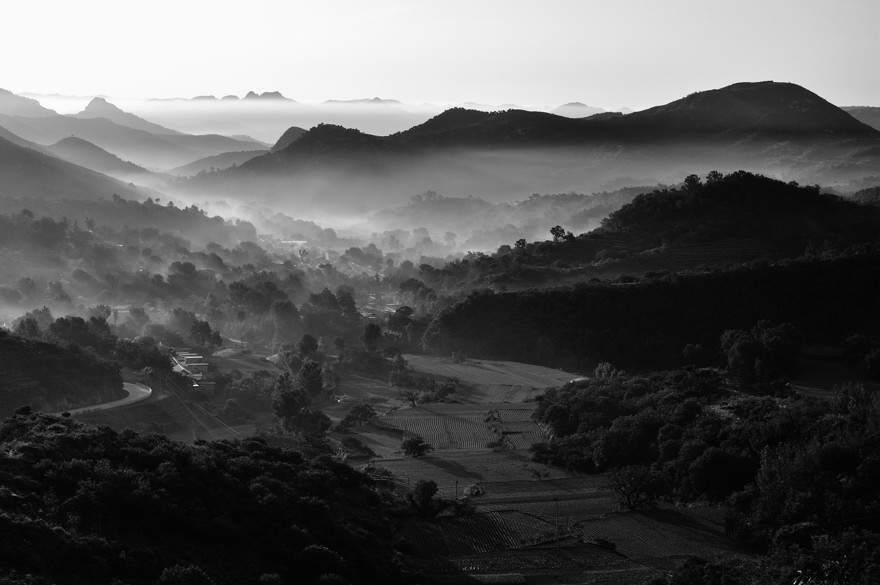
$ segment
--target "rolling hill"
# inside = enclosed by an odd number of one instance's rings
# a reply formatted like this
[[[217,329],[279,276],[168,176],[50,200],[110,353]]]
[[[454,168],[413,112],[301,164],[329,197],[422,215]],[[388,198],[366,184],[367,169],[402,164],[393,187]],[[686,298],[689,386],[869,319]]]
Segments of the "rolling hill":
[[[146,195],[140,190],[132,186],[99,173],[31,149],[25,148],[0,137],[0,196],[9,197],[38,197],[48,199],[81,199],[110,198],[113,194],[132,199],[143,199]]]
[[[95,98],[84,111],[76,116],[51,115],[40,117],[0,114],[0,125],[24,139],[39,144],[53,144],[64,138],[75,136],[146,168],[155,169],[173,168],[207,156],[211,156],[231,151],[264,150],[266,145],[252,141],[241,140],[218,135],[188,135],[154,125],[136,116],[127,113],[99,98]]]
[[[69,136],[46,148],[50,153],[58,158],[101,173],[118,178],[129,178],[133,179],[138,176],[151,173],[142,167],[121,159],[109,152],[83,139]]]
[[[204,171],[217,170],[222,170],[239,165],[255,157],[267,153],[267,150],[253,150],[251,151],[243,151],[229,152],[202,158],[185,165],[168,170],[167,174],[183,177],[187,177],[194,176]]]

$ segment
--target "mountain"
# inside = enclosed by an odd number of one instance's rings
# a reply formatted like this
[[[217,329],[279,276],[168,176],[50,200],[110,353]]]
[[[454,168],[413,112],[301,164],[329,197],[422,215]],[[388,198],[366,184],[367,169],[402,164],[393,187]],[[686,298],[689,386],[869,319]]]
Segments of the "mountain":
[[[698,92],[676,101],[628,115],[620,120],[619,125],[635,137],[645,138],[649,134],[660,134],[665,138],[694,138],[709,137],[716,138],[754,136],[776,139],[812,137],[859,138],[879,138],[880,134],[814,93],[796,84],[767,81],[756,83],[738,83],[721,89]]]
[[[151,174],[145,168],[123,160],[109,152],[83,139],[71,136],[63,139],[46,148],[52,155],[72,163],[110,176],[125,180],[136,180],[137,176]]]
[[[82,119],[105,118],[117,124],[128,127],[160,135],[180,135],[181,133],[150,122],[133,114],[124,111],[101,97],[95,97],[89,103],[84,110],[73,116]]]
[[[204,157],[232,151],[261,150],[266,148],[260,143],[238,140],[217,135],[157,134],[114,122],[104,117],[87,117],[55,116],[36,118],[4,115],[0,114],[0,125],[24,139],[40,144],[53,144],[66,137],[76,136],[143,167],[152,169],[174,168]]]
[[[880,131],[880,107],[857,106],[859,107],[844,107],[842,109],[858,120]]]
[[[595,114],[603,113],[605,110],[596,107],[588,106],[580,102],[571,102],[555,108],[551,113],[562,116],[572,118],[581,118],[591,116]]]
[[[285,131],[272,147],[270,151],[274,152],[285,149],[297,140],[308,131],[304,129],[296,126],[292,126]]]
[[[56,112],[42,106],[37,100],[16,95],[4,89],[0,89],[0,114],[34,117],[56,116]]]
[[[144,193],[136,188],[117,180],[96,172],[33,150],[22,147],[0,137],[0,196],[21,198],[26,197],[78,199],[110,198],[114,194],[131,199],[144,199]]]
[[[385,99],[377,97],[372,98],[366,98],[347,100],[327,100],[323,103],[330,104],[355,104],[378,105],[400,105],[401,101],[394,99]]]
[[[254,150],[252,151],[243,151],[229,152],[203,158],[188,164],[168,170],[167,173],[171,175],[186,177],[194,176],[204,171],[217,170],[222,170],[239,165],[255,157],[267,153],[267,150]]]
[[[317,125],[285,149],[254,158],[236,168],[192,181],[185,189],[200,192],[251,192],[270,203],[357,206],[360,212],[377,201],[380,206],[394,205],[426,189],[452,194],[474,194],[490,199],[510,199],[538,192],[553,193],[601,191],[636,184],[671,183],[692,172],[705,173],[712,169],[728,172],[743,168],[804,183],[845,184],[854,179],[880,175],[880,133],[805,88],[787,82],[738,83],[724,88],[695,93],[674,102],[627,115],[610,112],[574,119],[549,113],[514,110],[492,112],[454,108],[401,132],[381,137],[330,124]],[[296,193],[296,200],[279,198],[279,193]]]
[[[243,99],[248,100],[252,100],[256,99],[263,100],[280,100],[293,102],[294,100],[287,98],[277,91],[266,92],[259,94],[253,91],[249,91]]]

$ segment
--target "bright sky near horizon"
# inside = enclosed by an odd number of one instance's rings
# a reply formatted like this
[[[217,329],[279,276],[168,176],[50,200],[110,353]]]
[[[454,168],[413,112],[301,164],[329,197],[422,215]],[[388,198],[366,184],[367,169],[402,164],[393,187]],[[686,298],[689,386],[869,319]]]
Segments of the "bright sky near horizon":
[[[598,107],[640,109],[671,101],[689,93],[744,81],[776,80],[798,83],[838,105],[880,105],[880,0],[604,0],[246,0],[43,0],[39,2],[18,1],[0,4],[2,22],[0,86],[10,91],[127,98],[241,94],[276,90],[303,103],[378,96],[410,102],[557,105],[575,100]]]

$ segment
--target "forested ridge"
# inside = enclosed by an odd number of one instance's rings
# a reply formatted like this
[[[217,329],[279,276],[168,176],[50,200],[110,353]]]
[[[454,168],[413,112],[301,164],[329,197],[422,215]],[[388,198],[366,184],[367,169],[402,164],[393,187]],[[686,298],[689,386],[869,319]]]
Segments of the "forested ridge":
[[[859,333],[876,335],[880,328],[880,301],[876,292],[880,283],[880,251],[870,245],[828,258],[812,257],[777,263],[768,262],[702,274],[681,274],[627,283],[588,283],[567,288],[498,293],[489,290],[477,291],[436,315],[424,336],[426,347],[441,352],[460,351],[489,358],[528,361],[571,368],[592,369],[597,363],[607,361],[623,368],[652,369],[676,367],[682,364],[682,351],[688,343],[717,349],[719,336],[726,329],[745,328],[762,319],[793,323],[807,340],[841,341],[848,335]]]

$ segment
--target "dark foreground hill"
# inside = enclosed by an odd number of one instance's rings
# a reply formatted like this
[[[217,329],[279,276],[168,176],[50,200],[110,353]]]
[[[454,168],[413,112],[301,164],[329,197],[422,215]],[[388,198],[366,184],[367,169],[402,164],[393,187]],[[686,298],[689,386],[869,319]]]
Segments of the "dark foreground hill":
[[[27,403],[35,408],[52,411],[71,409],[115,400],[126,396],[122,391],[122,379],[115,364],[75,349],[68,349],[52,343],[26,339],[0,331],[0,417],[10,416],[14,409]]]
[[[393,545],[394,534],[388,507],[372,487],[372,479],[326,457],[307,461],[299,453],[272,447],[260,439],[182,445],[157,434],[142,435],[80,424],[70,419],[22,411],[0,424],[0,581],[17,584],[91,584],[98,583],[219,585],[269,583],[337,584],[418,583],[418,577],[406,575]]]
[[[774,261],[798,257],[809,251],[843,249],[854,244],[875,241],[880,230],[880,208],[863,204],[872,201],[869,189],[857,197],[845,198],[823,193],[815,186],[804,187],[741,171],[725,175],[713,171],[704,182],[693,174],[680,187],[659,189],[638,195],[603,219],[600,227],[578,237],[566,232],[566,228],[577,229],[576,216],[571,217],[571,225],[556,226],[554,241],[520,242],[513,247],[503,246],[494,255],[452,262],[425,275],[431,286],[447,288],[466,284],[472,287],[491,285],[518,288],[580,282],[595,278],[614,278],[666,271],[698,270],[758,260]],[[546,222],[540,231],[545,236],[553,226]]]
[[[545,276],[544,286],[576,278],[582,283],[572,288],[501,293],[478,292],[437,315],[425,335],[425,345],[439,352],[458,351],[480,357],[529,361],[556,366],[584,368],[603,361],[638,368],[678,366],[686,344],[715,348],[724,329],[747,328],[762,319],[793,323],[809,339],[838,343],[852,333],[880,334],[878,229],[880,209],[748,173],[742,172],[726,176],[712,175],[705,185],[690,176],[682,189],[665,189],[643,194],[608,217],[601,228],[579,237],[563,236],[558,241],[520,245],[474,261],[463,260],[426,274],[430,286],[447,285],[470,274],[501,285],[526,280],[535,272]],[[628,273],[612,282],[586,283],[590,277]]]
[[[591,370],[599,362],[610,362],[621,368],[644,370],[681,366],[686,345],[700,346],[714,357],[725,329],[748,329],[761,319],[793,323],[805,340],[838,344],[852,334],[880,336],[880,250],[876,246],[856,247],[847,254],[809,257],[781,263],[761,262],[733,269],[694,274],[662,275],[644,280],[581,284],[570,288],[494,293],[489,290],[476,292],[437,314],[424,335],[425,347],[440,353],[461,352],[478,358],[522,361],[573,370]]]

